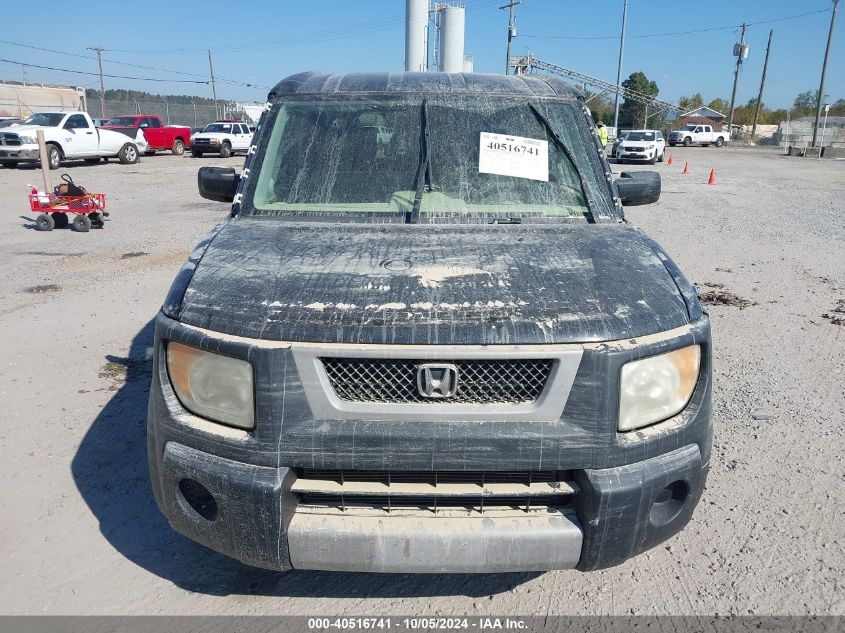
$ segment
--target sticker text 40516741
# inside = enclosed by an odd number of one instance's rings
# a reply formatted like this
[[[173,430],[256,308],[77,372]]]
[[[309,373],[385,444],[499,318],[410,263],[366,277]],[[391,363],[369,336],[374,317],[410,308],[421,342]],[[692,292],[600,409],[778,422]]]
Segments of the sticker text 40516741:
[[[548,159],[548,142],[544,140],[482,132],[480,136],[479,159],[479,172],[521,178],[544,181],[548,181],[549,174]]]

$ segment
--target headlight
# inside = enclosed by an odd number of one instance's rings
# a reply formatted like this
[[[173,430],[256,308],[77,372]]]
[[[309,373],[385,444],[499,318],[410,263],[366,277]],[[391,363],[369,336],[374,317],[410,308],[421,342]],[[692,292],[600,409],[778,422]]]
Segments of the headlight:
[[[251,364],[243,360],[208,352],[170,341],[167,345],[167,362],[170,379],[177,396],[184,407],[197,415],[249,430],[254,427],[253,371]]]
[[[624,365],[621,372],[618,431],[628,431],[646,426],[667,419],[683,409],[691,396],[699,375],[701,348],[697,344],[664,354],[630,362]]]
[[[655,145],[653,144],[649,145],[647,147],[648,150],[652,150],[655,149]]]
[[[212,144],[219,144],[220,142],[220,140],[215,138],[213,139],[211,139],[210,142]]]
[[[19,140],[22,142],[20,143],[26,145],[33,144],[37,144],[37,140],[35,137],[27,136],[19,136]]]

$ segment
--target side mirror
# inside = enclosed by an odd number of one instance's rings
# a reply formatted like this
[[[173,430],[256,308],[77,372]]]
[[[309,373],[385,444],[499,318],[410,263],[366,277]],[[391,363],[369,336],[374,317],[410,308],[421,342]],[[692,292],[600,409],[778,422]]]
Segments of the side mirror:
[[[615,180],[623,206],[634,206],[654,203],[659,200],[661,191],[661,180],[659,172],[642,171],[640,172],[622,172],[619,179]]]
[[[236,174],[234,168],[214,167],[207,166],[199,168],[198,175],[198,187],[200,196],[207,199],[220,202],[233,202],[239,182],[240,176]]]

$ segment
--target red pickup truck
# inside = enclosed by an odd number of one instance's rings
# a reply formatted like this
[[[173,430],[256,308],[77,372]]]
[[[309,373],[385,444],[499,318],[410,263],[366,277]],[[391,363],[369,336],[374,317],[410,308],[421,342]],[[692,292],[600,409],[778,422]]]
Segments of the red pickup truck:
[[[190,142],[190,127],[184,126],[164,126],[159,117],[151,115],[131,115],[111,118],[102,128],[115,130],[128,129],[142,129],[149,147],[145,154],[152,155],[161,150],[170,150],[173,154],[182,155],[189,146]]]

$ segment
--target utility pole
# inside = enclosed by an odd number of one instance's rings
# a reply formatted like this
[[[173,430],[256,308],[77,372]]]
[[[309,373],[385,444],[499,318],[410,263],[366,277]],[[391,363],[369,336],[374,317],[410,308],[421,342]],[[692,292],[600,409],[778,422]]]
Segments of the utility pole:
[[[737,58],[730,108],[728,130],[730,139],[732,135],[732,128],[736,95],[739,73],[740,75],[741,66],[745,56],[747,56],[745,42],[744,38],[747,25],[744,22],[741,26],[741,34],[740,43],[734,47],[734,54]]]
[[[754,118],[751,135],[752,139],[756,134],[759,113],[761,105],[766,77],[773,32],[773,30],[770,30],[766,52],[759,93],[756,105]]]
[[[621,76],[623,59],[624,43],[626,24],[628,0],[624,0],[623,10],[622,27],[620,41],[619,55],[617,72],[616,91],[614,111],[614,125],[615,133],[618,137],[619,94],[619,92],[621,85]]]
[[[500,7],[501,10],[505,9],[509,9],[508,38],[507,36],[507,54],[505,75],[509,74],[510,70],[510,64],[512,40],[516,35],[515,20],[515,6],[522,3],[519,1],[512,1],[507,5]]]
[[[216,88],[211,52],[208,48],[208,58],[210,70],[211,81],[213,97],[215,107],[216,117],[220,118],[219,116],[216,92]]]
[[[105,109],[104,86],[103,74],[102,59],[102,53],[106,50],[100,47],[87,47],[88,50],[96,51],[98,58],[99,69],[100,89],[101,117],[105,118]]]
[[[818,127],[821,114],[822,106],[824,102],[824,88],[827,65],[836,16],[838,11],[838,4],[839,0],[833,0],[834,5],[832,14],[823,64],[817,101],[816,113],[813,130],[812,146],[816,147]]]

